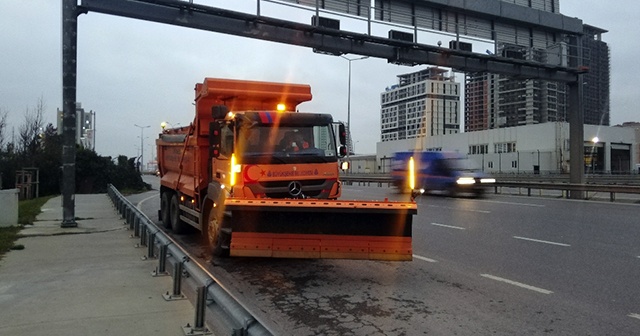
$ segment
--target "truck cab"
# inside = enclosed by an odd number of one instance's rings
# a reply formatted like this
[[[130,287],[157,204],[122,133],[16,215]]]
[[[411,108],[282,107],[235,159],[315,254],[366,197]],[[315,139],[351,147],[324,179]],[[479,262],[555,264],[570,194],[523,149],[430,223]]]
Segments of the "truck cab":
[[[224,118],[215,118],[214,122],[220,134],[219,143],[212,144],[219,147],[219,152],[212,164],[213,179],[230,187],[230,196],[244,198],[303,198],[336,199],[340,196],[340,186],[338,180],[338,155],[341,147],[336,145],[332,116],[325,114],[289,112],[279,111],[254,111],[238,112],[226,112]]]

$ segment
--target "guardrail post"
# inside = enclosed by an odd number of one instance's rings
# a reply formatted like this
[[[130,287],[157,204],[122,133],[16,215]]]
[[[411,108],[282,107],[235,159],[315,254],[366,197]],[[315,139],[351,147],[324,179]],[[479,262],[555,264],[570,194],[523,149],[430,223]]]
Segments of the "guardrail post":
[[[167,245],[162,244],[164,245],[160,245],[158,255],[158,265],[156,269],[152,274],[154,276],[164,276],[169,275],[167,271],[166,272],[166,267],[167,249],[168,251]]]
[[[139,219],[140,218],[136,217],[135,218],[130,224],[130,229],[134,230],[133,231],[132,238],[137,237],[139,237],[139,228],[140,226]]]
[[[147,245],[148,249],[147,250],[147,254],[146,259],[154,259],[155,257],[155,238],[156,234],[155,232],[153,233],[149,232],[148,236]]]
[[[174,266],[173,273],[173,286],[172,290],[173,290],[172,294],[167,293],[163,295],[163,296],[166,301],[181,300],[186,298],[181,292],[181,285],[183,265],[181,261],[177,261]]]
[[[615,192],[611,192],[610,195],[610,201],[613,202],[615,201]]]
[[[131,215],[131,213],[130,208],[126,207],[127,206],[123,204],[124,209],[124,213],[125,223],[129,225],[129,229],[131,230],[133,226],[133,218]]]
[[[183,328],[184,335],[206,335],[211,334],[204,324],[204,318],[206,306],[206,302],[207,290],[206,286],[197,286],[197,292],[195,314],[194,326],[192,327],[188,324]]]
[[[147,235],[148,231],[145,225],[140,224],[139,226],[140,234],[140,240],[139,245],[140,247],[145,246],[146,246],[147,240]]]
[[[132,209],[126,205],[127,204],[123,202],[123,206],[125,211],[125,213],[127,220],[128,223],[132,223],[133,222]]]

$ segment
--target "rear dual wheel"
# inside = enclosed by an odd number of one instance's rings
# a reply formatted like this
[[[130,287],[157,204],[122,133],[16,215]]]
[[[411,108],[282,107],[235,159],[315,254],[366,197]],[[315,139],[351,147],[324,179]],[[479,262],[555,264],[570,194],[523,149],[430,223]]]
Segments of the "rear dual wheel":
[[[171,228],[174,233],[179,234],[184,232],[186,228],[186,224],[180,219],[180,214],[179,203],[177,194],[173,194],[170,201],[169,212],[170,222]]]
[[[160,212],[161,216],[160,220],[162,224],[165,228],[171,228],[170,206],[171,194],[172,193],[167,192],[163,192],[161,195],[161,210]]]
[[[221,256],[225,257],[229,255],[229,251],[230,235],[229,230],[223,227],[223,219],[224,215],[221,207],[215,206],[211,203],[206,225],[206,232],[203,233],[206,235],[206,241],[214,256]]]

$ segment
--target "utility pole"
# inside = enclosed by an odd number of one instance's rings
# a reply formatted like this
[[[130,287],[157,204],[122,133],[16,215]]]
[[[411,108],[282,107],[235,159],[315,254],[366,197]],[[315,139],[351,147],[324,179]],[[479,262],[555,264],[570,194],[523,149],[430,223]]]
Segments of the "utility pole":
[[[350,122],[351,98],[351,65],[352,61],[363,60],[369,58],[368,56],[365,56],[357,58],[349,58],[342,55],[340,57],[348,61],[348,93],[347,116],[347,123],[348,133],[347,131],[348,136],[347,147],[348,145],[347,152],[347,157],[346,159],[349,163],[349,153],[353,150],[352,145],[353,147],[353,141],[351,136],[352,130]]]
[[[149,128],[150,126],[151,125],[144,126],[140,126],[136,124],[134,124],[134,126],[140,128],[140,133],[141,131],[140,138],[140,172],[142,172],[144,165],[144,141],[143,132],[145,128]]]

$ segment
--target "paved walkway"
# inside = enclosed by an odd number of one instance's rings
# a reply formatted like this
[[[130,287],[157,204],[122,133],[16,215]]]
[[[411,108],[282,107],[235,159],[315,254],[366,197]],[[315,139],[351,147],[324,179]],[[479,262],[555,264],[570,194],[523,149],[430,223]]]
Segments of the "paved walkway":
[[[171,277],[152,277],[151,273],[158,262],[141,260],[146,253],[146,248],[134,248],[139,239],[130,238],[131,233],[123,223],[106,194],[75,196],[77,228],[61,228],[62,216],[61,197],[53,198],[46,203],[33,226],[28,226],[20,233],[24,236],[15,243],[25,245],[25,250],[12,250],[0,262],[0,335],[183,335],[182,326],[194,323],[194,308],[188,300],[166,302],[161,295],[172,289]]]

